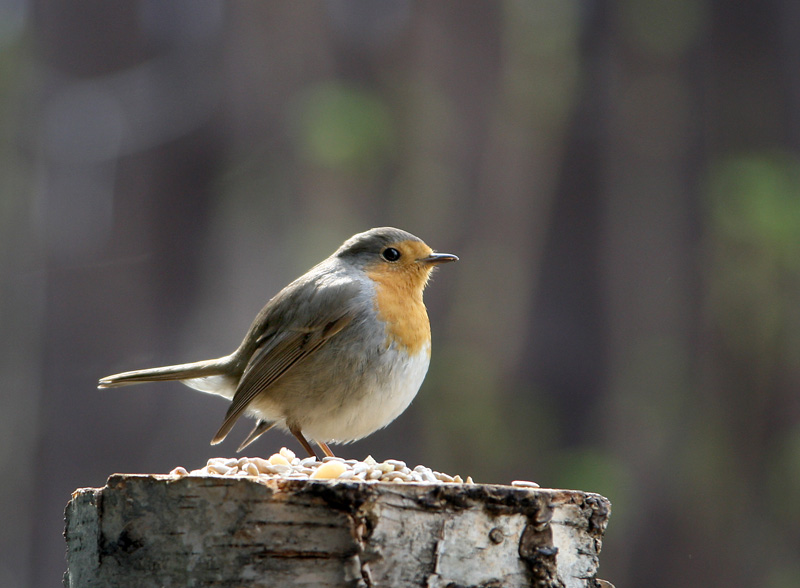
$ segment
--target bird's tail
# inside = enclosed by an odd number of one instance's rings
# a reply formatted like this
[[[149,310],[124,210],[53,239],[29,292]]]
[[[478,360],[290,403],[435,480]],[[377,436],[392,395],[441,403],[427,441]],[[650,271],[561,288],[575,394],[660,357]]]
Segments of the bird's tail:
[[[177,365],[130,371],[105,377],[99,380],[98,388],[110,388],[146,382],[177,380],[191,380],[225,375],[228,371],[230,357],[215,359]]]

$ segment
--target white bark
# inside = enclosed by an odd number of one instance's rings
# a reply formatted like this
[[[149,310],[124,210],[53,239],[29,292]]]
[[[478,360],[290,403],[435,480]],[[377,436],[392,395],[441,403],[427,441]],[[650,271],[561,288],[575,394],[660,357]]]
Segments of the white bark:
[[[373,484],[345,481],[257,481],[251,478],[137,475],[113,475],[103,489],[78,489],[67,507],[68,570],[64,585],[79,588],[122,586],[149,587],[205,586],[294,587],[522,587],[594,588],[601,541],[609,513],[609,502],[600,495],[576,491],[518,488],[491,485],[382,483]]]

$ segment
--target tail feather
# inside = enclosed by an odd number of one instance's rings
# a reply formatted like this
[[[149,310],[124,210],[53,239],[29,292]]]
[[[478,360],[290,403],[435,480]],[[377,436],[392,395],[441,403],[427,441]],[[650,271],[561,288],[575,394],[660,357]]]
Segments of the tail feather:
[[[270,422],[260,419],[247,437],[240,445],[236,451],[240,452],[243,450],[257,439],[263,434],[268,431],[278,423],[274,422]],[[212,440],[212,444],[218,444],[222,439],[216,441],[216,437],[215,439],[216,443]]]
[[[226,375],[229,371],[228,358],[216,359],[177,365],[130,371],[105,377],[99,380],[98,388],[111,388],[140,383],[149,382],[192,379]]]

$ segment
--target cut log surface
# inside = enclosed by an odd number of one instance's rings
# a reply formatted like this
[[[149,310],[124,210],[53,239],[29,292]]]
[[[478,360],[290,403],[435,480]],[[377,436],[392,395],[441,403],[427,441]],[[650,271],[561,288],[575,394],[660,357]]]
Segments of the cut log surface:
[[[110,477],[105,488],[76,490],[66,509],[67,570],[65,586],[78,588],[111,587],[345,587],[528,587],[595,588],[599,553],[610,510],[609,500],[597,494],[576,491],[475,484],[366,483],[349,481],[259,480],[245,477],[209,476],[116,475]]]

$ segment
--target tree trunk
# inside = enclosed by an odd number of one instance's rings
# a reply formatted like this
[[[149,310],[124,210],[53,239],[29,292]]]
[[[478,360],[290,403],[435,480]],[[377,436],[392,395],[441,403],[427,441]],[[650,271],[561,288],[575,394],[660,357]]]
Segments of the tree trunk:
[[[610,509],[609,501],[600,495],[576,491],[473,484],[364,483],[348,481],[255,480],[251,478],[214,476],[112,475],[104,488],[76,490],[66,510],[67,570],[64,586],[85,588],[113,586],[318,587],[523,587],[595,588],[599,552]]]

